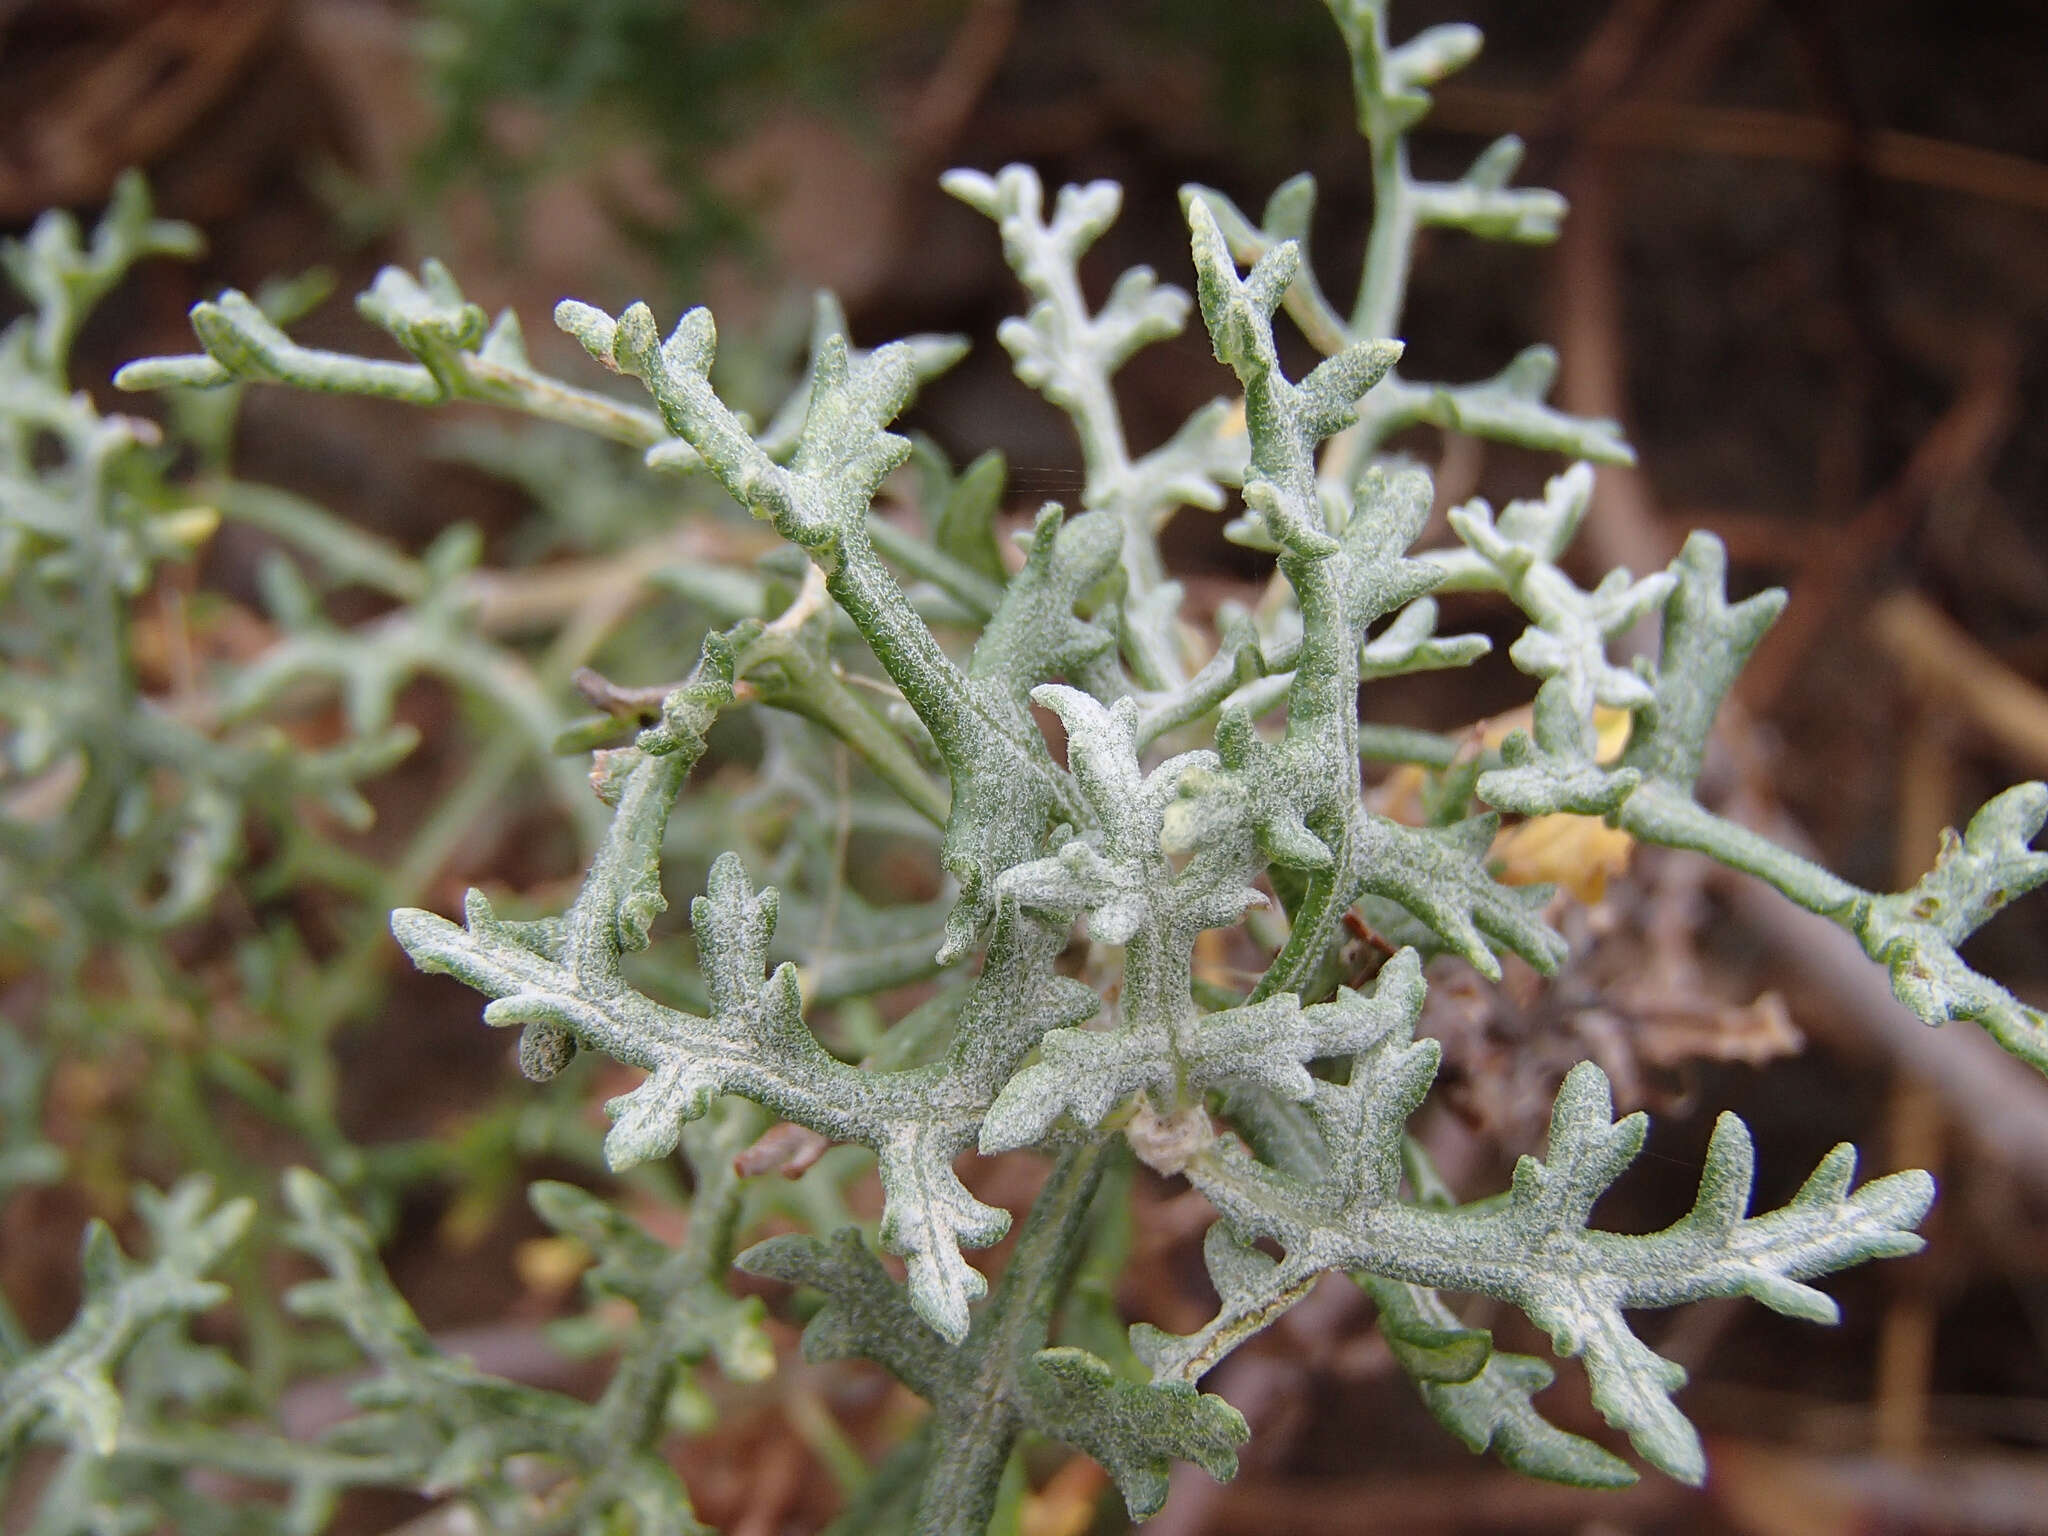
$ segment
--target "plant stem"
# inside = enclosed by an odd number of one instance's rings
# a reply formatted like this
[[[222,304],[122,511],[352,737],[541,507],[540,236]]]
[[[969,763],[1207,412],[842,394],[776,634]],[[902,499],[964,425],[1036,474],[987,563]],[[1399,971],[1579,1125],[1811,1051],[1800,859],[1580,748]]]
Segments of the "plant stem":
[[[1022,1418],[1016,1398],[1021,1376],[1044,1343],[1084,1253],[1090,1203],[1106,1166],[1112,1143],[1101,1139],[1065,1151],[1033,1205],[1016,1251],[964,1347],[979,1349],[978,1369],[968,1388],[936,1407],[932,1430],[937,1446],[911,1528],[920,1536],[983,1536],[993,1509],[1002,1473],[1021,1430]]]

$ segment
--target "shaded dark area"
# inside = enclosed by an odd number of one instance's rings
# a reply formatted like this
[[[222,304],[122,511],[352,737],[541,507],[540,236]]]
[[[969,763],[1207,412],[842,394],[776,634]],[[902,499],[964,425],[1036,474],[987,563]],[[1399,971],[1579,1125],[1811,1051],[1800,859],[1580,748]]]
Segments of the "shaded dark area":
[[[1606,472],[1582,544],[1584,568],[1661,565],[1692,526],[1724,537],[1744,591],[1782,582],[1794,597],[1724,718],[1718,790],[1856,881],[1889,887],[1932,861],[1939,831],[2011,781],[2048,775],[2048,434],[2048,19],[2037,4],[1424,0],[1394,6],[1396,31],[1468,19],[1489,39],[1416,140],[1418,170],[1459,169],[1498,132],[1530,141],[1522,181],[1560,187],[1574,202],[1564,241],[1542,250],[1431,236],[1416,267],[1404,324],[1420,376],[1479,378],[1538,338],[1560,349],[1559,403],[1624,421],[1640,468]],[[1339,49],[1320,7],[1178,0],[771,7],[780,35],[740,7],[712,8],[690,80],[745,79],[695,112],[658,113],[660,66],[592,56],[588,81],[549,94],[541,66],[433,74],[434,48],[506,7],[220,0],[0,0],[0,221],[17,231],[44,205],[92,206],[124,164],[147,168],[164,211],[207,231],[201,262],[149,265],[96,316],[81,351],[88,383],[138,353],[185,350],[192,301],[321,264],[352,294],[384,263],[444,253],[480,302],[518,308],[539,362],[577,377],[581,355],[543,320],[565,292],[611,307],[644,295],[664,319],[708,297],[725,332],[800,341],[805,289],[835,287],[863,344],[914,331],[963,331],[975,350],[911,417],[961,462],[994,445],[1011,461],[1010,512],[1079,493],[1080,463],[1063,417],[1016,381],[993,332],[1019,299],[988,222],[937,190],[939,169],[1031,161],[1047,182],[1121,181],[1125,214],[1091,256],[1100,284],[1137,261],[1192,282],[1176,189],[1199,180],[1251,207],[1300,169],[1320,182],[1314,257],[1332,293],[1348,294],[1373,204]],[[1611,1496],[1533,1485],[1469,1456],[1430,1422],[1371,1328],[1365,1297],[1336,1278],[1208,1381],[1251,1419],[1255,1440],[1232,1486],[1183,1467],[1156,1532],[1908,1532],[2048,1530],[2048,1086],[2024,1076],[1992,1107],[1870,1021],[1874,1005],[1765,893],[1644,849],[1604,895],[1620,934],[1606,960],[1546,991],[1511,977],[1448,1023],[1439,1154],[1463,1193],[1500,1188],[1570,1062],[1591,1054],[1659,1117],[1649,1150],[1602,1221],[1641,1231],[1688,1207],[1714,1114],[1734,1109],[1756,1132],[1761,1209],[1836,1141],[1855,1141],[1870,1172],[1924,1164],[1942,1181],[1927,1253],[1831,1282],[1846,1321],[1830,1332],[1720,1302],[1672,1315],[1650,1342],[1685,1365],[1715,1474],[1699,1493],[1657,1476]],[[294,489],[415,548],[462,519],[505,549],[527,513],[522,492],[439,452],[444,419],[392,405],[255,390],[242,418],[237,471]],[[508,1078],[507,1045],[454,982],[412,977],[394,947],[389,1001],[339,1045],[350,1133],[366,1142],[450,1127]],[[540,1229],[521,1201],[427,1188],[401,1215],[391,1269],[427,1324],[508,1352],[560,1302],[520,1282],[513,1257]],[[706,1520],[749,1534],[816,1529],[836,1495],[769,1389],[735,1388],[720,1429],[684,1454]],[[1201,1197],[1148,1176],[1122,1305],[1130,1317],[1186,1328],[1206,1313]],[[0,1279],[30,1330],[53,1331],[70,1312],[85,1196],[65,1186],[21,1196],[0,1222]],[[537,805],[512,806],[442,870],[433,904],[446,911],[471,881],[544,896],[575,875],[573,846]],[[1229,383],[1198,332],[1142,354],[1120,379],[1133,446],[1147,448]],[[1456,730],[1528,698],[1501,647],[1478,668],[1387,683],[1370,700],[1386,720]],[[1183,511],[1175,556],[1198,613],[1256,595],[1267,565],[1221,538],[1222,518]],[[1440,472],[1439,503],[1532,492],[1556,462],[1431,436],[1409,446]],[[1970,957],[2033,1004],[2048,999],[2048,902],[1994,922]],[[420,787],[450,778],[447,702],[417,688],[404,705],[426,740],[375,797],[395,844]],[[1033,1467],[1044,1534],[1120,1528],[1086,1461]],[[863,1443],[905,1406],[879,1375],[792,1366]],[[199,580],[250,604],[259,545],[222,537]],[[307,342],[366,349],[366,329],[337,300],[295,329]],[[1603,1434],[1571,1364],[1544,1402],[1562,1425]],[[337,1530],[390,1530],[419,1506],[360,1499]],[[1923,1048],[1982,1056],[1985,1042],[1957,1026]],[[1475,606],[1445,625],[1508,634],[1503,614]],[[1470,1319],[1539,1354],[1520,1318]],[[998,1164],[971,1180],[988,1200],[1021,1178]],[[1694,990],[1627,993],[1652,971]]]

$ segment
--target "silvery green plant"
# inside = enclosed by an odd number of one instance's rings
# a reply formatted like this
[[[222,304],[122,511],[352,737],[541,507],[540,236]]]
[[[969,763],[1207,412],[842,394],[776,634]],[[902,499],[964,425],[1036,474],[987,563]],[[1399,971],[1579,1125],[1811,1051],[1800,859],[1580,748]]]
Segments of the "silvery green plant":
[[[238,1164],[212,1124],[219,1098],[247,1106],[303,1141],[310,1157],[367,1203],[388,1210],[397,1185],[445,1156],[427,1144],[356,1149],[338,1129],[330,1043],[337,1030],[375,1008],[388,907],[421,889],[484,802],[524,772],[537,774],[590,845],[602,828],[579,771],[551,749],[570,716],[547,678],[566,679],[578,655],[533,658],[481,624],[477,611],[488,590],[473,529],[452,528],[419,559],[285,491],[235,478],[227,464],[240,388],[177,396],[168,424],[102,410],[70,381],[71,346],[92,309],[139,260],[196,253],[197,231],[155,216],[141,178],[127,175],[89,237],[67,214],[48,214],[0,256],[28,311],[0,333],[0,706],[6,751],[0,834],[0,964],[36,980],[2,1035],[8,1064],[0,1187],[58,1177],[57,1150],[37,1140],[42,1085],[57,1056],[87,1067],[138,1049],[149,1062],[132,1104],[136,1140],[158,1139],[243,1194],[270,1182]],[[485,725],[493,741],[392,869],[364,860],[349,842],[372,818],[363,788],[411,750],[418,733],[395,714],[399,690],[420,676],[440,677]],[[224,522],[258,529],[277,542],[259,573],[274,639],[232,670],[202,655],[210,603],[177,577]],[[231,1009],[222,1009],[224,982],[182,962],[166,938],[205,923],[225,905],[241,912]],[[339,952],[316,959],[298,929],[272,915],[288,892],[318,892],[342,930]],[[392,604],[378,619],[348,628],[329,621],[324,600],[338,587],[367,588]],[[316,303],[322,285],[303,281],[269,287],[252,309],[272,325]],[[339,730],[319,717],[330,700],[339,706]]]
[[[636,652],[633,683],[586,676],[593,786],[610,816],[578,896],[560,916],[507,916],[472,891],[461,924],[406,906],[391,927],[417,964],[473,986],[537,1082],[596,1052],[645,1074],[609,1105],[604,1157],[619,1172],[681,1156],[692,1174],[690,1235],[672,1250],[588,1192],[537,1185],[535,1208],[594,1254],[589,1289],[632,1304],[612,1382],[593,1404],[495,1379],[439,1350],[381,1273],[371,1232],[325,1179],[288,1175],[291,1237],[327,1274],[292,1293],[293,1310],[340,1327],[376,1366],[357,1415],[316,1444],[229,1428],[242,1384],[232,1363],[185,1332],[251,1210],[191,1182],[148,1204],[156,1255],[134,1262],[95,1231],[78,1321],[43,1347],[0,1336],[0,1452],[46,1443],[61,1457],[38,1532],[172,1517],[211,1530],[181,1471],[202,1464],[286,1487],[277,1529],[317,1531],[341,1488],[370,1483],[420,1488],[509,1531],[700,1530],[660,1447],[705,1360],[744,1380],[774,1369],[758,1303],[728,1289],[731,1266],[814,1293],[806,1356],[873,1358],[931,1404],[926,1421],[873,1472],[850,1477],[840,1531],[981,1532],[1016,1500],[1026,1438],[1071,1444],[1108,1468],[1135,1519],[1159,1509],[1176,1459],[1230,1476],[1247,1428],[1202,1376],[1335,1271],[1370,1293],[1392,1352],[1452,1434],[1536,1477],[1616,1487],[1634,1468],[1538,1412],[1552,1369],[1463,1324],[1442,1293],[1479,1293],[1518,1308],[1589,1374],[1595,1406],[1651,1466],[1700,1482],[1701,1440],[1673,1401],[1685,1373],[1636,1336],[1628,1311],[1745,1294],[1790,1317],[1833,1322],[1835,1304],[1809,1281],[1866,1259],[1914,1251],[1933,1183],[1916,1171],[1855,1185],[1852,1149],[1831,1151],[1785,1207],[1752,1216],[1749,1133],[1720,1117],[1691,1212],[1659,1233],[1602,1232],[1589,1214],[1644,1144],[1590,1062],[1558,1089],[1545,1157],[1523,1157],[1506,1192],[1461,1204],[1405,1129],[1431,1088],[1439,1047],[1415,1036],[1426,959],[1448,953],[1495,977],[1505,952],[1549,972],[1564,956],[1541,890],[1503,886],[1486,861],[1502,816],[1601,815],[1642,842],[1708,853],[1850,929],[1926,1021],[1974,1020],[2035,1066],[2048,1066],[2048,1021],[1963,964],[1956,949],[1996,908],[2047,878],[2048,786],[2023,784],[1989,803],[1909,892],[1863,892],[1705,809],[1694,794],[1716,709],[1785,600],[1776,592],[1729,603],[1720,545],[1696,534],[1667,570],[1580,586],[1559,563],[1588,508],[1593,469],[1577,462],[1532,500],[1452,511],[1453,547],[1412,553],[1434,495],[1428,473],[1388,450],[1394,433],[1428,424],[1597,461],[1628,457],[1616,428],[1548,407],[1551,354],[1533,348],[1478,385],[1423,384],[1399,374],[1402,295],[1422,228],[1543,241],[1564,213],[1554,193],[1508,186],[1520,148],[1504,139],[1448,184],[1411,174],[1405,139],[1479,35],[1452,25],[1391,46],[1379,0],[1327,0],[1348,48],[1377,202],[1357,303],[1340,313],[1306,262],[1314,183],[1288,182],[1255,220],[1207,188],[1185,193],[1196,299],[1135,269],[1092,307],[1077,268],[1120,209],[1110,183],[1045,193],[1029,169],[951,173],[946,190],[991,219],[1029,302],[999,333],[1021,376],[1073,419],[1087,475],[1077,511],[1046,506],[1003,555],[998,461],[956,472],[890,426],[959,347],[936,337],[858,350],[827,301],[794,404],[759,427],[713,385],[714,321],[562,303],[556,324],[652,401],[640,407],[537,371],[510,316],[490,323],[441,269],[382,275],[362,306],[412,360],[383,362],[301,347],[258,303],[231,292],[193,312],[203,354],[130,364],[125,389],[277,383],[426,404],[477,399],[638,449],[653,472],[714,482],[788,546],[753,568],[675,571],[671,584],[716,621],[693,659]],[[1485,640],[1438,633],[1437,592],[1497,592],[1528,620],[1510,658],[1538,682],[1532,725],[1471,770],[1450,742],[1361,720],[1364,682],[1472,662]],[[1192,1334],[1102,1328],[1076,1280],[1116,1251],[1131,1159],[1199,1188],[1219,1213],[1203,1244],[1220,1309]],[[1178,333],[1194,304],[1236,388],[1145,454],[1126,441],[1113,378],[1135,350]],[[1159,537],[1180,508],[1222,509],[1237,494],[1233,537],[1276,558],[1274,600],[1221,613],[1209,637],[1185,622]],[[951,884],[939,902],[890,903],[845,881],[854,835],[932,852]],[[1365,807],[1362,758],[1444,768],[1430,825],[1404,826]],[[389,718],[375,651],[330,651],[315,603],[291,664],[349,679],[361,730]],[[1050,1170],[1021,1222],[962,1183],[959,1154],[1033,1150]],[[1197,942],[1248,923],[1266,963],[1241,991],[1196,975]],[[718,732],[755,722],[755,789],[692,786]],[[664,961],[665,868],[704,868],[688,913],[696,966]],[[1338,954],[1352,912],[1401,945],[1369,980],[1347,974]],[[885,1206],[872,1231],[849,1219],[839,1189],[865,1155],[879,1171]],[[764,1176],[769,1145],[834,1148],[794,1184]],[[1290,379],[1273,332],[1283,308],[1324,360]],[[1614,660],[1614,640],[1647,619],[1662,630],[1656,658]],[[740,1248],[770,1205],[809,1229]],[[779,836],[736,814],[765,795],[790,808]],[[1600,709],[1629,716],[1620,758],[1598,751]],[[913,982],[924,1000],[890,1023],[874,999]],[[393,624],[442,624],[429,582]],[[968,1256],[1018,1235],[994,1282]]]
[[[69,349],[88,311],[139,259],[194,251],[197,231],[153,216],[140,178],[126,177],[89,245],[63,215],[45,216],[25,241],[5,247],[6,273],[34,309],[0,334],[0,466],[7,498],[0,544],[8,666],[0,690],[13,792],[0,822],[9,942],[74,948],[84,928],[163,931],[202,912],[238,851],[245,805],[319,793],[345,822],[369,814],[353,785],[407,747],[403,734],[374,734],[329,752],[297,752],[276,729],[223,732],[189,707],[147,708],[129,654],[130,607],[164,560],[187,557],[219,520],[213,508],[184,501],[151,461],[162,434],[151,420],[102,413],[68,385]]]

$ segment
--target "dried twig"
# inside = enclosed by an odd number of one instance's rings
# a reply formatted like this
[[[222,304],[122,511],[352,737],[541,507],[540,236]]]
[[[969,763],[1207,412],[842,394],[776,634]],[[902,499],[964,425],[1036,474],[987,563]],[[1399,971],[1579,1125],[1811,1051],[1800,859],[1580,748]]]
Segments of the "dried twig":
[[[1595,143],[1615,151],[1676,153],[1769,160],[1824,167],[1837,165],[1855,149],[1853,136],[1845,124],[1813,115],[1772,110],[1700,105],[1673,100],[1632,97],[1602,114],[1588,131]],[[2048,165],[2023,157],[1908,133],[1879,129],[1868,136],[1864,150],[1870,172],[1881,179],[1942,190],[2023,208],[2048,211]],[[1548,93],[1447,84],[1437,91],[1433,126],[1473,133],[1533,132],[1559,115],[1559,99]]]
[[[2012,759],[2015,767],[2032,775],[2048,774],[2048,695],[1995,657],[1925,598],[1904,590],[1884,598],[1871,613],[1870,632],[1907,687],[1929,703],[1962,718]]]
[[[1829,536],[1811,529],[1817,556],[1805,565],[1798,597],[1757,650],[1736,689],[1749,708],[1765,713],[1803,669],[1807,653],[1820,636],[1836,626],[1842,604],[1868,582],[1908,532],[1915,517],[1942,488],[1974,472],[1997,449],[2013,422],[2016,399],[2016,360],[2009,346],[1991,345],[1980,349],[1959,396],[1922,438],[1895,479]]]
[[[1987,1035],[1955,1029],[1930,1030],[1894,998],[1886,972],[1872,965],[1854,936],[1828,919],[1795,907],[1760,882],[1737,876],[1717,876],[1733,909],[1781,960],[1791,965],[1818,993],[1832,998],[1835,1008],[1802,1014],[1800,1023],[1812,1034],[1857,1053],[1875,1052],[1926,1080],[1946,1105],[1959,1132],[1981,1156],[2011,1169],[2033,1189],[2048,1194],[2048,1100],[2036,1075],[2004,1053]],[[1756,829],[1783,845],[1801,849],[1811,846],[1794,823],[1779,815]]]
[[[0,220],[23,220],[45,207],[83,204],[102,198],[117,175],[128,166],[151,163],[223,95],[256,48],[271,34],[284,9],[278,0],[173,0],[129,8],[143,18],[119,37],[82,53],[82,63],[37,111],[14,110],[0,150]]]

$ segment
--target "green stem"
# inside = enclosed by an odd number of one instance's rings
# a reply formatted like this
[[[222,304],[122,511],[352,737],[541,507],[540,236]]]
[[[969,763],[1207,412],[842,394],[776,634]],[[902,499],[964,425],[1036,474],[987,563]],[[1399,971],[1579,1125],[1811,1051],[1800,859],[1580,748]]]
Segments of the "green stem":
[[[530,752],[529,744],[513,737],[497,737],[487,745],[452,791],[440,802],[407,844],[406,853],[351,941],[331,965],[323,970],[318,986],[299,1013],[300,1028],[324,1052],[326,1038],[343,1022],[375,1003],[375,976],[383,968],[390,939],[385,916],[390,909],[416,903],[478,819],[498,801]]]
[[[934,1419],[928,1415],[905,1440],[892,1450],[838,1517],[823,1531],[822,1536],[871,1536],[877,1532],[904,1530],[912,1514],[913,1501],[924,1483],[933,1453]]]
[[[893,681],[923,721],[950,766],[983,759],[986,734],[999,729],[974,698],[964,674],[947,658],[863,533],[847,537],[826,572],[827,590],[855,625]]]
[[[878,553],[918,577],[933,584],[968,610],[975,620],[985,624],[1000,605],[1005,591],[1002,585],[872,512],[867,519],[867,533]]]
[[[1360,286],[1348,329],[1353,340],[1396,336],[1403,308],[1417,223],[1404,134],[1391,134],[1373,143],[1374,213],[1368,239]]]
[[[488,742],[465,774],[408,841],[404,855],[350,943],[321,976],[321,983],[303,1013],[304,1033],[324,1058],[326,1039],[338,1025],[375,1002],[375,977],[385,964],[391,942],[387,921],[390,910],[417,904],[475,823],[498,801],[533,749],[533,743],[498,735]],[[535,668],[536,693],[544,693],[589,659],[628,610],[623,601],[602,604],[602,622],[569,623]],[[321,1076],[331,1075],[331,1063],[318,1064],[309,1055],[303,1064]]]
[[[394,544],[367,532],[311,501],[275,487],[225,480],[199,488],[202,494],[218,506],[223,515],[282,539],[315,559],[339,580],[360,582],[405,603],[421,601],[428,593],[428,580],[422,567]]]
[[[733,1169],[734,1156],[756,1139],[771,1122],[767,1113],[752,1103],[730,1100],[717,1125],[705,1128],[706,1156],[689,1158],[697,1179],[686,1236],[664,1264],[657,1289],[673,1298],[684,1298],[711,1277],[721,1280],[731,1265],[745,1182]],[[658,1432],[660,1418],[682,1362],[681,1351],[702,1325],[688,1304],[670,1304],[647,1320],[654,1324],[638,1346],[626,1352],[590,1416],[583,1449],[593,1465],[600,1465],[622,1447],[647,1445]]]
[[[1803,908],[1843,922],[1870,898],[1868,893],[1757,833],[1718,816],[1675,792],[1655,783],[1645,783],[1624,801],[1616,816],[1620,827],[1642,842],[1702,852],[1723,865],[1756,875]]]
[[[943,929],[904,940],[829,954],[801,967],[801,988],[808,1007],[821,1008],[849,998],[867,997],[930,978],[940,971],[935,956],[943,941]]]
[[[1090,1203],[1105,1169],[1112,1143],[1098,1140],[1064,1152],[1032,1208],[1016,1252],[976,1324],[968,1347],[979,1346],[978,1370],[968,1384],[936,1409],[932,1431],[937,1445],[911,1527],[920,1536],[983,1536],[992,1513],[1002,1475],[1023,1425],[1019,1405],[1013,1400],[1021,1377],[1045,1342],[1084,1253]]]
[[[1439,770],[1451,767],[1463,745],[1458,737],[1407,727],[1361,723],[1359,727],[1359,754],[1362,760],[1403,764],[1416,764]]]
[[[169,1467],[202,1468],[260,1481],[287,1484],[309,1481],[336,1486],[404,1486],[414,1479],[418,1469],[409,1459],[393,1456],[357,1455],[276,1437],[190,1425],[159,1424],[144,1426],[122,1425],[117,1454]]]
[[[436,351],[437,371],[422,364],[369,359],[298,345],[269,323],[245,296],[230,292],[214,303],[196,306],[192,320],[204,344],[232,354],[233,366],[209,355],[150,358],[130,363],[115,373],[114,384],[123,391],[145,391],[170,387],[215,388],[237,381],[280,383],[316,392],[363,395],[430,407],[463,398],[501,406],[592,433],[641,450],[670,440],[657,414],[466,350]]]
[[[947,789],[932,778],[904,741],[855,696],[846,684],[822,668],[804,666],[802,676],[791,678],[792,687],[763,690],[764,701],[806,717],[834,734],[861,757],[875,773],[920,814],[937,826],[944,827],[951,806]]]
[[[1346,625],[1343,563],[1350,557],[1339,554],[1319,557],[1281,556],[1281,568],[1297,594],[1305,625],[1288,698],[1289,718],[1283,748],[1328,765],[1332,773],[1323,783],[1310,786],[1304,824],[1329,848],[1331,867],[1310,875],[1305,896],[1292,912],[1289,939],[1247,999],[1253,1004],[1284,991],[1299,991],[1324,960],[1343,913],[1358,896],[1349,830],[1361,787],[1357,729],[1358,655],[1356,637]]]
[[[151,1086],[161,1121],[182,1144],[184,1167],[205,1169],[225,1196],[247,1195],[262,1203],[268,1192],[268,1171],[252,1165],[230,1146],[200,1089],[193,1057],[174,1050],[160,1053],[154,1064]],[[268,1281],[266,1255],[259,1244],[239,1243],[222,1266],[239,1303],[239,1317],[252,1389],[262,1402],[274,1401],[289,1375],[291,1335],[275,1291]]]
[[[516,409],[532,416],[581,429],[627,446],[643,449],[671,442],[671,436],[656,413],[589,391],[570,386],[543,375],[511,369],[470,354],[463,354],[464,373],[476,399]]]

